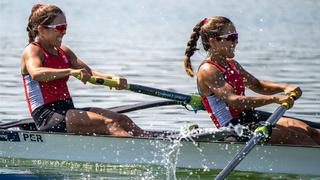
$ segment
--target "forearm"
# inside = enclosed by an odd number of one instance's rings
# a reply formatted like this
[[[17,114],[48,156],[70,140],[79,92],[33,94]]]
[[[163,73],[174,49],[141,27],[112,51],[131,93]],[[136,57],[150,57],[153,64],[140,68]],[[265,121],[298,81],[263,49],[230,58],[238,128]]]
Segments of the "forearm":
[[[227,98],[226,101],[227,104],[234,108],[246,109],[250,109],[259,107],[273,103],[277,102],[276,101],[276,97],[274,96],[242,96],[234,95],[234,96]]]
[[[265,95],[270,95],[283,92],[288,86],[288,84],[276,83],[269,81],[268,81],[263,80],[259,81],[258,85],[257,85],[253,88],[252,89],[254,92]]]
[[[51,81],[53,80],[62,78],[70,75],[72,70],[72,69],[69,68],[65,69],[57,69],[44,67],[40,67],[35,69],[34,69],[32,73],[30,74],[32,79],[37,81],[44,82]]]
[[[92,71],[93,76],[104,78],[108,79],[112,79],[114,76],[114,75],[103,73],[96,71]]]

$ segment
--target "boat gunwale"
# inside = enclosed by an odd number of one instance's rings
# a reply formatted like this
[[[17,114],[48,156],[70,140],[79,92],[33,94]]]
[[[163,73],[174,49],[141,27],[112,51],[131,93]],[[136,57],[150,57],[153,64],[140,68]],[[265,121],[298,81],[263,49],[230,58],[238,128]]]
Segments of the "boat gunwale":
[[[109,137],[113,138],[130,139],[135,140],[133,139],[142,140],[152,140],[167,141],[171,141],[171,143],[173,139],[168,138],[164,137],[149,137],[129,136],[121,136],[105,135],[95,134],[97,135],[85,134],[68,133],[58,132],[52,132],[36,131],[16,130],[0,129],[0,132],[7,132],[14,133],[12,132],[23,133],[34,133],[46,135],[59,135],[63,136],[80,137],[90,137],[105,138],[109,138]],[[190,140],[183,138],[181,142],[183,143],[186,142],[202,143],[217,144],[225,144],[240,145],[244,145],[247,143],[245,142],[231,142],[214,140],[210,141],[199,140],[192,138],[194,140]],[[320,145],[316,146],[295,145],[287,144],[261,144],[260,142],[259,147],[262,146],[289,147],[310,148],[320,148]]]

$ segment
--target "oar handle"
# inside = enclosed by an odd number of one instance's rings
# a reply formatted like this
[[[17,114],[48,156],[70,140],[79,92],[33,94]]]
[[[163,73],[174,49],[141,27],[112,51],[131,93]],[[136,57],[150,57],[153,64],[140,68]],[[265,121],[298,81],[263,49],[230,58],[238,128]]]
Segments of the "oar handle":
[[[89,83],[93,84],[102,85],[110,87],[114,87],[115,88],[119,86],[119,85],[118,81],[112,79],[102,78],[93,76],[92,75],[88,81]],[[73,76],[75,77],[80,80],[81,80],[81,78],[78,74],[78,76]],[[124,89],[129,89],[129,85],[126,85],[128,86]]]
[[[112,79],[100,78],[93,76],[91,76],[88,82],[93,83],[91,84],[105,85],[103,86],[113,87],[115,88],[119,86],[119,85],[118,81]],[[129,89],[129,85],[127,85],[126,89]]]
[[[290,98],[294,99],[292,100],[297,100],[297,93],[295,91],[291,91],[293,92],[290,92]],[[283,106],[287,108],[285,109],[289,109],[290,107],[289,103],[285,102],[281,104]]]

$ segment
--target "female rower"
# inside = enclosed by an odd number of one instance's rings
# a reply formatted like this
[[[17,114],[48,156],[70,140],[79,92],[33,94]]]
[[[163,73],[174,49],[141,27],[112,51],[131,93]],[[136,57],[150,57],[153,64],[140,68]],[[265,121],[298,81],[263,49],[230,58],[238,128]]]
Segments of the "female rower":
[[[25,48],[22,55],[21,68],[26,97],[29,109],[37,127],[41,131],[64,132],[82,134],[108,134],[120,136],[146,136],[149,134],[140,128],[129,118],[125,115],[119,114],[105,109],[92,107],[86,108],[75,108],[69,93],[67,82],[69,75],[79,77],[83,83],[86,83],[92,75],[117,80],[119,83],[118,89],[123,89],[126,85],[126,79],[118,76],[106,74],[91,70],[84,62],[75,55],[71,49],[61,43],[67,28],[67,24],[65,15],[61,9],[54,5],[46,5],[38,4],[33,6],[29,19],[27,30],[29,38],[29,43]]]
[[[288,95],[291,92],[295,92],[298,99],[302,93],[299,87],[287,84],[274,83],[274,82],[259,80],[244,69],[238,62],[233,59],[235,48],[238,42],[238,35],[235,27],[229,19],[219,16],[213,16],[215,17],[205,18],[198,23],[194,28],[189,41],[185,50],[184,67],[188,75],[192,77],[194,76],[190,58],[197,49],[197,42],[200,36],[204,50],[208,52],[208,57],[200,64],[197,74],[197,85],[202,101],[212,120],[217,128],[229,125],[230,123],[234,125],[239,124],[246,125],[266,120],[270,115],[253,109],[272,103],[282,104],[283,102],[287,102],[292,106],[294,102]],[[275,126],[269,142],[276,144],[289,144],[312,145],[320,144],[320,130],[309,126],[309,125],[297,119],[282,117]],[[245,87],[246,87],[265,96],[245,96]],[[285,95],[273,95],[284,91]]]

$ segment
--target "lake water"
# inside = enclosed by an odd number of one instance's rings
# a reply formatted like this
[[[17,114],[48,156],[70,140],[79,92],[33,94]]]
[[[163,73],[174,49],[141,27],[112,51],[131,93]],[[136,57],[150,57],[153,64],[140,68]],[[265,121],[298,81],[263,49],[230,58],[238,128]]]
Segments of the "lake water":
[[[241,63],[243,67],[260,79],[296,84],[300,86],[303,91],[303,95],[286,115],[313,121],[320,122],[320,50],[319,46],[320,38],[320,1],[314,0],[268,0],[247,0],[243,1],[231,0],[222,2],[218,0],[201,0],[197,1],[189,0],[180,1],[160,0],[128,0],[106,1],[93,0],[87,1],[58,0],[53,2],[61,7],[67,16],[68,28],[64,41],[71,49],[93,69],[113,74],[120,74],[126,77],[130,83],[134,83],[182,93],[196,92],[195,79],[189,78],[184,72],[182,59],[186,45],[193,27],[201,18],[216,15],[221,15],[230,18],[234,23],[239,34],[239,41],[235,59]],[[0,7],[0,74],[0,121],[6,122],[29,117],[24,95],[20,72],[20,56],[28,41],[25,29],[32,5],[39,2],[46,3],[51,1],[0,0]],[[184,107],[162,107],[127,113],[138,125],[146,129],[177,129],[189,122],[196,122],[202,127],[209,127],[214,126],[205,112],[193,113],[185,110]],[[108,107],[157,100],[159,99],[126,91],[118,91],[99,86],[84,85],[72,77],[69,82],[69,88],[77,107],[93,106],[102,107]],[[196,53],[192,59],[195,69],[206,55],[203,50]],[[270,105],[260,109],[270,111],[275,109],[277,105]],[[108,176],[117,179],[118,175]],[[251,91],[247,95],[255,95]],[[95,177],[100,177],[98,172]]]

